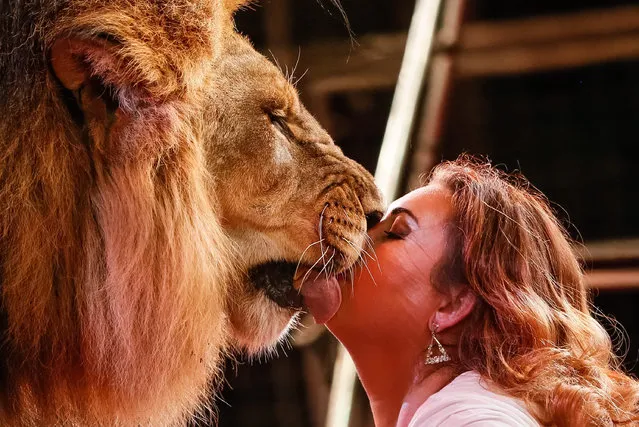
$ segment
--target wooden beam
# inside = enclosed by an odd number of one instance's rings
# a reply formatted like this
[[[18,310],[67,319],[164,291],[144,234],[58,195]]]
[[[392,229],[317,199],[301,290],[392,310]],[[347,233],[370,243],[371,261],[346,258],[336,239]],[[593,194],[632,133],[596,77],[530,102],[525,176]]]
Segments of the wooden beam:
[[[441,141],[441,137],[446,120],[448,103],[452,90],[454,74],[453,58],[449,55],[435,55],[432,60],[427,83],[427,89],[424,97],[421,118],[418,122],[416,128],[414,146],[415,146],[408,171],[407,182],[408,189],[416,188],[420,183],[421,176],[430,170],[437,162],[436,155]],[[466,14],[467,4],[466,0],[448,0],[445,5],[442,15],[442,25],[439,31],[439,38],[445,40],[450,44],[455,44],[460,36]]]
[[[453,83],[453,62],[449,56],[438,55],[434,57],[432,61],[428,84],[428,89],[424,99],[422,115],[417,127],[414,143],[414,150],[410,160],[406,185],[409,191],[420,186],[423,175],[427,174],[438,161],[437,153],[440,146],[442,133],[446,122],[447,111]]]
[[[456,76],[460,78],[481,77],[500,75],[509,75],[578,67],[602,63],[639,58],[639,32],[601,38],[587,38],[554,43],[514,46],[485,50],[461,51],[453,56],[455,63]]]
[[[318,92],[335,92],[381,88],[392,88],[396,83],[406,42],[406,33],[401,33],[364,36],[358,40],[358,46],[352,50],[350,43],[342,41],[334,41],[312,44],[302,48],[300,67],[310,70],[302,82],[305,89]]]
[[[620,239],[608,240],[589,242],[584,245],[579,245],[575,246],[575,250],[582,259],[587,262],[617,261],[630,260],[639,260],[639,238],[629,239]]]
[[[635,266],[639,260],[639,239],[621,239],[589,242],[584,245],[575,245],[575,251],[587,264],[601,262],[629,262]],[[611,267],[605,268],[596,268],[586,272],[586,282],[589,287],[605,290],[632,289],[633,288],[639,289],[639,267],[631,267],[615,268]]]
[[[590,10],[567,14],[534,17],[500,22],[475,22],[465,25],[458,40],[452,42],[444,37],[440,37],[440,45],[455,45],[461,50],[491,49],[508,46],[545,43],[554,43],[562,40],[607,37],[639,30],[639,6],[625,6],[596,10]]]
[[[589,287],[601,290],[614,290],[635,289],[639,289],[639,268],[630,268],[628,269],[600,269],[588,272],[586,275],[586,282]]]
[[[455,62],[456,76],[462,78],[512,74],[575,67],[598,63],[639,58],[639,6],[626,6],[578,13],[494,22],[471,22],[462,26],[459,35],[445,31],[438,35],[437,55],[450,55]],[[359,46],[353,50],[347,41],[336,41],[313,44],[303,48],[301,66],[310,69],[307,79],[310,90],[325,93],[354,90],[371,90],[393,87],[398,75],[406,40],[404,33],[370,35],[359,39]]]
[[[290,68],[294,66],[297,54],[291,46],[292,38],[292,32],[291,7],[290,0],[271,0],[264,3],[264,15],[263,19],[266,42],[266,47],[281,65],[283,67]]]

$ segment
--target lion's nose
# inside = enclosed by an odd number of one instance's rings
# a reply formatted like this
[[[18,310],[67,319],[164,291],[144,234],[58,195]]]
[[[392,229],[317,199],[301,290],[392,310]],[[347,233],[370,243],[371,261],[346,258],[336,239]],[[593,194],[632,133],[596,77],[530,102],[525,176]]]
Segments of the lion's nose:
[[[381,221],[382,216],[383,218],[383,213],[379,211],[373,211],[371,212],[366,214],[365,217],[366,215],[367,230],[369,230]]]

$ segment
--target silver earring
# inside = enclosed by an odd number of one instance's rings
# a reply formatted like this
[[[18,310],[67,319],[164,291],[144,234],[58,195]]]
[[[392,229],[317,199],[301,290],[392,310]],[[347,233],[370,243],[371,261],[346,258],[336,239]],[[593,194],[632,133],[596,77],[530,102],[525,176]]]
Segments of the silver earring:
[[[438,324],[434,324],[431,330],[432,336],[431,341],[428,347],[426,357],[424,363],[427,365],[431,365],[446,362],[451,360],[450,356],[446,352],[444,348],[437,338],[436,333],[438,328]],[[436,344],[437,348],[438,355],[433,354],[436,352],[433,349],[434,344]]]

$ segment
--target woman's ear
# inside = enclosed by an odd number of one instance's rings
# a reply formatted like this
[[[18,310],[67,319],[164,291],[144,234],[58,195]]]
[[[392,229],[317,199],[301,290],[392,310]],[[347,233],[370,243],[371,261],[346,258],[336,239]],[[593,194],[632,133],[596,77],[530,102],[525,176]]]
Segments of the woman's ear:
[[[433,323],[437,325],[438,331],[442,331],[456,325],[466,318],[471,312],[475,306],[477,297],[468,286],[461,285],[459,286],[452,286],[443,297],[439,306],[433,317]]]

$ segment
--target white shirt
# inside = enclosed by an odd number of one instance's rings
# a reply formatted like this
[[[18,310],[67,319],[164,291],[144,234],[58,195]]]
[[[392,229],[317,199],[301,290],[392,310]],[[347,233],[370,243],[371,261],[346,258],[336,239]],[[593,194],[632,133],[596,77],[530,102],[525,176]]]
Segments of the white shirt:
[[[499,394],[498,387],[481,378],[477,372],[469,371],[458,376],[452,382],[430,397],[419,407],[407,427],[540,427],[540,425],[528,412],[522,402],[505,394]]]

